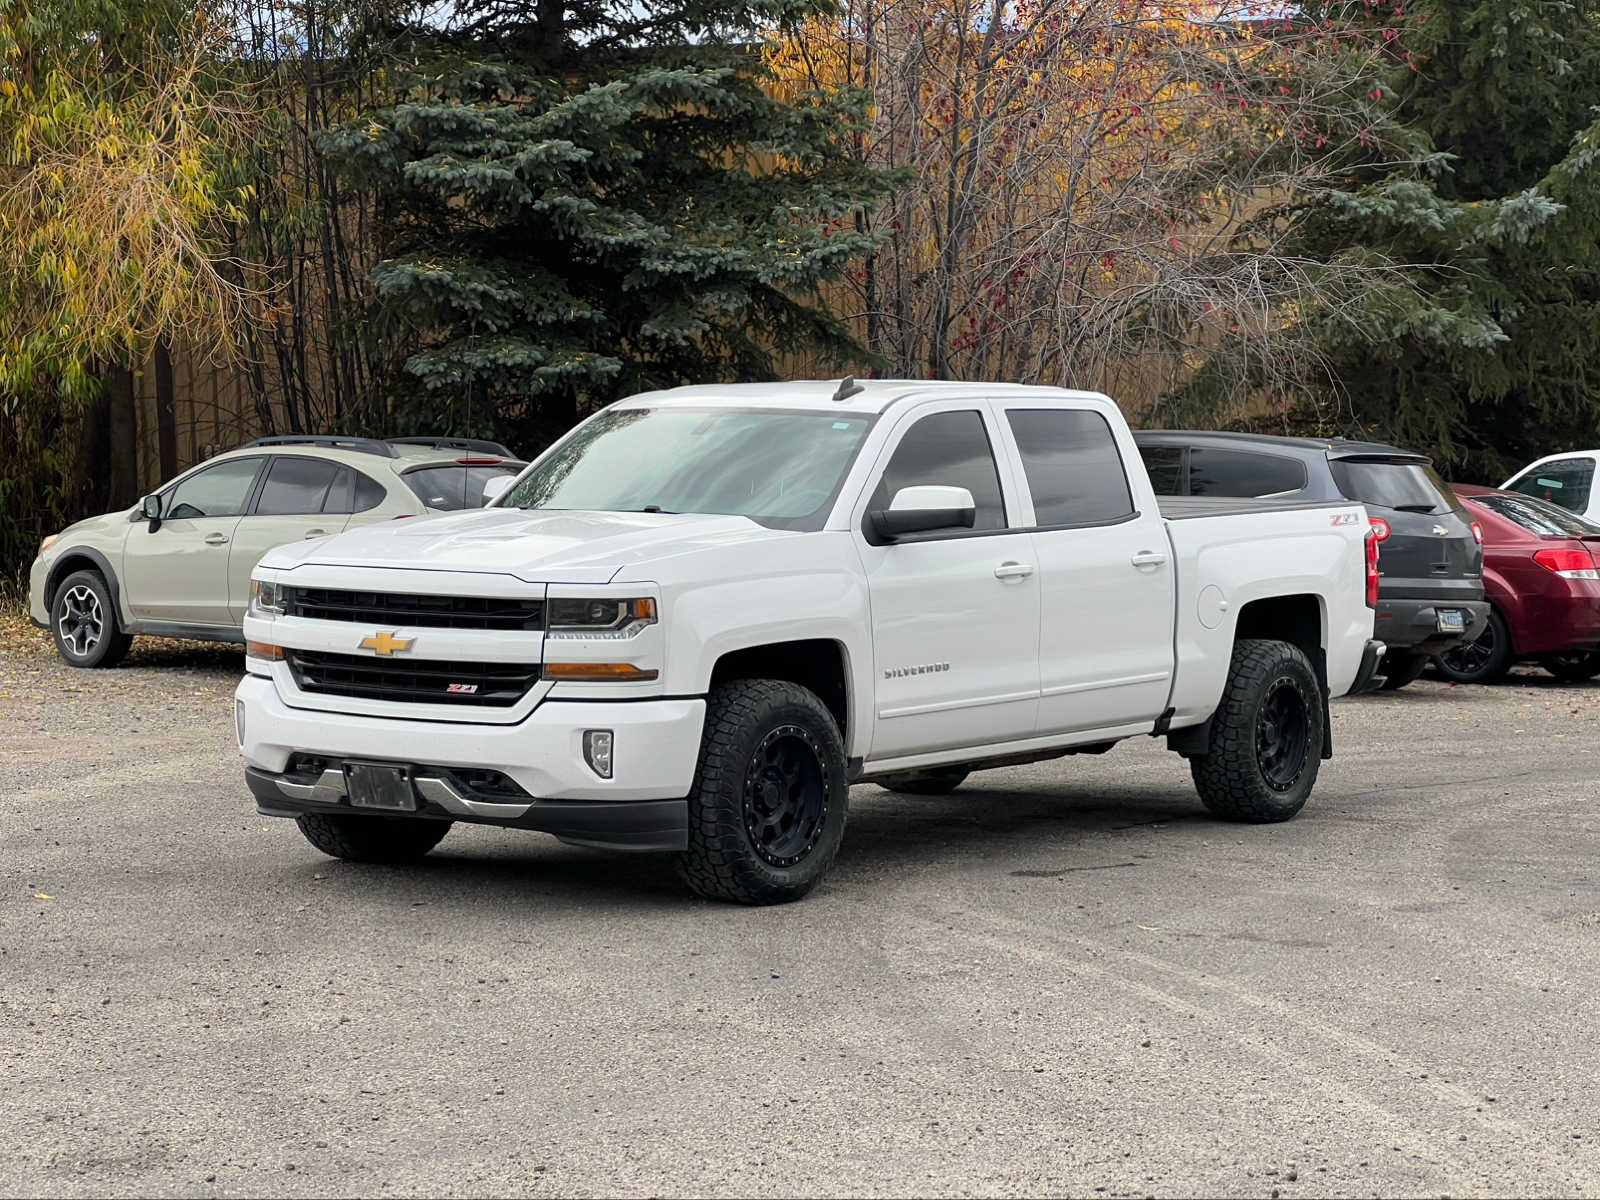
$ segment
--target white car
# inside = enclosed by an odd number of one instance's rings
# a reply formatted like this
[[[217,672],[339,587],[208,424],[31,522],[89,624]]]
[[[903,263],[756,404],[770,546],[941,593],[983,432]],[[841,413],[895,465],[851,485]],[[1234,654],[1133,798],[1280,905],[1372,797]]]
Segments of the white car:
[[[849,381],[681,388],[635,397],[600,411],[547,451],[487,510],[382,526],[271,551],[257,568],[235,718],[248,783],[262,814],[293,817],[316,848],[350,860],[399,861],[428,852],[456,820],[542,831],[588,846],[675,852],[688,884],[708,897],[758,904],[797,899],[819,881],[841,841],[850,783],[868,780],[914,794],[951,792],[972,770],[1101,751],[1128,737],[1161,735],[1187,759],[1204,804],[1230,820],[1285,821],[1304,805],[1332,741],[1326,700],[1372,684],[1383,645],[1373,639],[1379,552],[1364,508],[1351,502],[1156,497],[1119,408],[1103,395],[1015,385]]]
[[[498,443],[453,438],[407,438],[384,441],[331,436],[289,435],[261,439],[197,465],[142,501],[139,507],[82,521],[45,540],[30,572],[30,613],[35,623],[50,629],[61,657],[76,667],[110,667],[121,659],[135,634],[240,642],[252,571],[263,554],[280,543],[325,537],[354,527],[481,505],[494,480],[508,481],[525,465]]]
[[[1501,485],[1502,490],[1515,491],[1554,503],[1596,524],[1600,524],[1600,495],[1594,488],[1597,463],[1600,459],[1600,449],[1553,455],[1537,460]]]

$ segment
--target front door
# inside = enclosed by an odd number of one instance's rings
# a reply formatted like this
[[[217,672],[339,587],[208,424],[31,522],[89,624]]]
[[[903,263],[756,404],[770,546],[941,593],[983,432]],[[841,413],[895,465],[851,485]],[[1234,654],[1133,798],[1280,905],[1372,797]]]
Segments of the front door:
[[[288,455],[273,456],[253,509],[240,520],[234,534],[229,557],[229,605],[232,622],[242,625],[248,605],[251,575],[259,560],[275,546],[342,532],[350,514],[353,471],[330,460]]]
[[[1139,513],[1110,421],[1097,410],[1015,406],[1005,408],[1005,425],[1024,468],[1035,531],[1032,536],[1040,567],[1043,613],[1039,639],[1040,690],[1038,733],[1043,736],[1151,725],[1166,706],[1173,676],[1175,573],[1164,522],[1156,510]]]
[[[1011,524],[1016,497],[1009,498],[994,456],[992,417],[987,408],[968,401],[931,406],[907,417],[863,512],[886,507],[900,489],[920,485],[964,486],[976,503],[975,528],[913,535],[885,545],[859,533],[869,587],[876,660],[874,732],[869,756],[875,761],[1031,737],[1038,703],[1038,634],[1040,607],[1038,564],[1029,534]]]
[[[263,460],[259,457],[226,460],[190,473],[162,494],[164,518],[152,530],[148,522],[135,525],[125,542],[122,575],[127,604],[136,621],[163,621],[202,627],[225,627],[235,625],[230,613],[228,566],[232,540]]]

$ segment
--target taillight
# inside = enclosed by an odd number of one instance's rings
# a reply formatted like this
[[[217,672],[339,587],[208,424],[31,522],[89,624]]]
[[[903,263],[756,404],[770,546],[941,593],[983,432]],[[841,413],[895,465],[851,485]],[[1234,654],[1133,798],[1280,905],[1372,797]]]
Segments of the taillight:
[[[1377,542],[1382,542],[1390,536],[1390,526],[1386,520],[1379,518],[1370,518],[1370,524],[1373,536]]]
[[[1600,569],[1587,549],[1547,549],[1536,552],[1533,557],[1535,562],[1563,578],[1576,579],[1600,580]]]
[[[1482,546],[1484,541],[1482,528],[1479,522],[1474,521],[1469,525],[1476,544]]]
[[[400,514],[391,519],[395,520],[409,519],[416,514]]]
[[[1380,552],[1379,547],[1382,538],[1375,529],[1370,531],[1365,538],[1366,603],[1369,608],[1376,609],[1378,604],[1380,576],[1379,565]],[[1384,534],[1387,535],[1387,525],[1384,524]],[[1375,525],[1384,523],[1375,520]]]

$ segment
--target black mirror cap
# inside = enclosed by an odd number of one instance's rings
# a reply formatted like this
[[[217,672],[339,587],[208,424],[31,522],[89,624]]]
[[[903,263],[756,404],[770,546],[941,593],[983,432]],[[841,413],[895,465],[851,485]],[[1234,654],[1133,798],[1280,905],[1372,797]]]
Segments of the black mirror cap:
[[[975,508],[968,508],[891,510],[874,510],[869,513],[869,520],[875,533],[886,541],[910,534],[962,528],[971,529],[975,524]]]

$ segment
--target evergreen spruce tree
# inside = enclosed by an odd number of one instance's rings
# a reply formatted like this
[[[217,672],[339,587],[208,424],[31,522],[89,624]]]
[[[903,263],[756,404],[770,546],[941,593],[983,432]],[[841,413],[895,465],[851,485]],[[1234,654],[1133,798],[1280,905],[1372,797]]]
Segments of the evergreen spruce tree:
[[[786,354],[808,354],[836,362],[863,358],[844,324],[820,303],[820,288],[874,244],[855,219],[887,191],[888,181],[837,150],[841,139],[862,120],[864,96],[843,93],[783,101],[769,89],[759,39],[764,32],[812,15],[819,0],[674,0],[643,6],[623,0],[471,0],[456,7],[449,32],[417,31],[419,58],[404,100],[325,137],[324,145],[362,184],[376,188],[384,218],[377,329],[410,345],[391,418],[396,427],[495,434],[533,453],[599,403],[640,390],[686,383],[771,378]]]
[[[1409,265],[1418,289],[1374,288],[1357,324],[1298,313],[1336,377],[1342,419],[1319,432],[1360,432],[1433,453],[1459,478],[1498,483],[1517,464],[1558,449],[1600,444],[1600,130],[1592,105],[1600,101],[1600,0],[1436,0],[1426,4],[1325,4],[1312,16],[1334,23],[1350,19],[1397,26],[1386,73],[1368,81],[1392,128],[1384,167],[1350,163],[1344,190],[1297,197],[1283,214],[1298,225],[1300,249],[1313,260],[1362,255]]]

